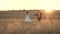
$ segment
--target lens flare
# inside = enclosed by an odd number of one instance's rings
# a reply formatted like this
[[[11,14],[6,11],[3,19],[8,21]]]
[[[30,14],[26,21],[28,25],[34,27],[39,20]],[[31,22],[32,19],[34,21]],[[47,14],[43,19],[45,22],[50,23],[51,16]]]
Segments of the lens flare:
[[[45,13],[51,14],[53,11],[49,9],[45,9],[45,11],[44,9]]]
[[[52,10],[46,9],[45,8],[45,12],[50,13],[52,12]]]

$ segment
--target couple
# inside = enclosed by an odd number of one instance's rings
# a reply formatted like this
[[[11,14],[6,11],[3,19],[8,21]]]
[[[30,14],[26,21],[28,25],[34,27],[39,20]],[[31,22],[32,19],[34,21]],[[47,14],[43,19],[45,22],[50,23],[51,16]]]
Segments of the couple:
[[[25,22],[28,23],[32,22],[31,18],[30,17],[28,12],[26,12]],[[39,22],[41,18],[41,12],[39,10],[37,14],[36,15]]]

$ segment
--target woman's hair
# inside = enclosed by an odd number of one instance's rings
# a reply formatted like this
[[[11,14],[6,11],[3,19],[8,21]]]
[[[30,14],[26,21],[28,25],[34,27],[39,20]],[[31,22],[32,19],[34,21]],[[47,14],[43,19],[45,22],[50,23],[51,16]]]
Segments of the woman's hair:
[[[28,12],[25,13],[28,14]]]

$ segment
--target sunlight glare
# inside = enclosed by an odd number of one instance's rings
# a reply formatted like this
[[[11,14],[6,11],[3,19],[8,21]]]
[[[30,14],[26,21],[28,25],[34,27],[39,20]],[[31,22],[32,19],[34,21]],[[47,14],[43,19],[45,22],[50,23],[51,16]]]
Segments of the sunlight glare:
[[[44,9],[45,13],[50,13],[54,12],[50,9],[45,9],[45,11]]]
[[[53,11],[51,10],[44,10],[48,13],[51,13]]]

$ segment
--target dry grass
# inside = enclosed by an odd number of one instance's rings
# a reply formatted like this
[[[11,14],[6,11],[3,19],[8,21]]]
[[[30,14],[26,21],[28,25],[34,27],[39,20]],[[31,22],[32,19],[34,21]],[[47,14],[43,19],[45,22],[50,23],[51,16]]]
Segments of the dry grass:
[[[30,16],[32,20],[32,23],[29,23],[28,24],[24,22],[24,18],[25,17],[23,13],[20,13],[20,15],[22,15],[20,18],[17,19],[17,18],[11,19],[12,17],[14,17],[14,15],[16,16],[16,14],[13,14],[13,16],[11,17],[11,16],[10,17],[8,16],[8,18],[10,18],[10,19],[0,19],[0,34],[60,34],[60,19],[57,19],[57,18],[54,19],[53,17],[52,19],[41,19],[41,21],[39,22],[38,22],[36,17],[34,17],[34,15],[31,15],[31,14],[35,14],[35,12],[30,13]],[[19,13],[17,12],[17,14],[19,18]],[[7,15],[7,14],[6,15]],[[10,15],[10,14],[9,14]],[[23,17],[22,17],[23,16]],[[2,18],[2,17],[1,17]],[[11,17],[11,18],[10,17]]]

